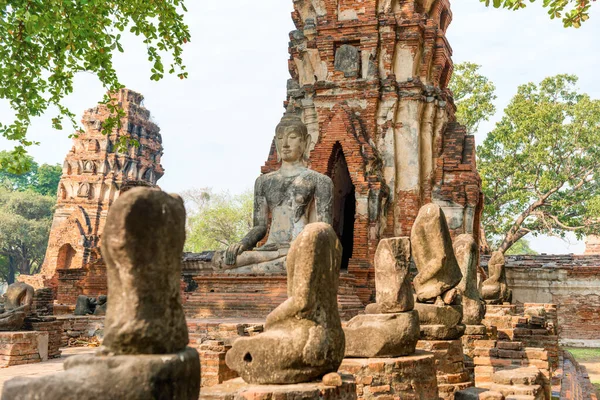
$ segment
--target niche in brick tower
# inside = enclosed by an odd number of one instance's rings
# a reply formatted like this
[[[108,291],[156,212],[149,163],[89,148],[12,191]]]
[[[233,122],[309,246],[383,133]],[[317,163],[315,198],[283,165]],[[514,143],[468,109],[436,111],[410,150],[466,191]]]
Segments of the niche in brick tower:
[[[333,213],[333,226],[343,246],[342,262],[341,266],[342,270],[347,270],[349,261],[352,256],[354,239],[354,225],[356,206],[355,188],[352,182],[343,150],[340,143],[336,142],[334,146],[328,168],[328,174],[331,178],[334,184]]]

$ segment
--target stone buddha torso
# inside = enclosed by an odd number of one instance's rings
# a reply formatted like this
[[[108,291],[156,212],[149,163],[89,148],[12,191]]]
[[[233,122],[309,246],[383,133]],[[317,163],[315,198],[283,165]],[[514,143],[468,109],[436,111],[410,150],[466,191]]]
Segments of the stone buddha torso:
[[[306,127],[298,116],[286,114],[276,129],[275,143],[282,164],[279,170],[260,176],[256,181],[254,191],[254,210],[253,227],[240,243],[231,245],[224,253],[217,254],[213,262],[219,269],[239,273],[284,272],[285,268],[285,260],[291,243],[309,223],[318,222],[332,223],[332,211],[333,183],[329,177],[307,168],[303,163],[309,144],[309,137]],[[266,237],[266,242],[261,247],[256,245]]]
[[[288,247],[309,222],[325,222],[331,224],[331,182],[329,178],[314,171],[304,168],[297,175],[285,176],[278,171],[264,175],[257,179],[255,191],[255,207],[265,207],[261,203],[265,202],[272,215],[268,237],[265,245],[255,250],[268,250]]]

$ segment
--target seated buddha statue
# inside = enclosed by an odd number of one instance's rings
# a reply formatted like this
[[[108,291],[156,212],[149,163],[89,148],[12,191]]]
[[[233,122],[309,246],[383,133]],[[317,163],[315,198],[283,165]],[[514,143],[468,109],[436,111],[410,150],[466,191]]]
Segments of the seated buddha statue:
[[[323,222],[332,225],[332,209],[333,183],[329,177],[309,169],[305,165],[310,144],[310,138],[307,128],[298,115],[288,110],[276,128],[275,143],[281,166],[277,171],[262,175],[256,181],[254,191],[254,200],[253,227],[241,241],[228,247],[225,252],[215,254],[213,261],[220,269],[238,273],[263,272],[285,272],[285,260],[292,242],[308,223]],[[267,236],[266,242],[260,247],[255,246]],[[271,219],[269,226],[269,215]]]

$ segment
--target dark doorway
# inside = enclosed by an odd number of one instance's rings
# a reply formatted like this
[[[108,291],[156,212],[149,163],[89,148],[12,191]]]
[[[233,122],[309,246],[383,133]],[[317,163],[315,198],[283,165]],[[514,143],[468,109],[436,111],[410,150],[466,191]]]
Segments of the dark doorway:
[[[348,169],[347,163],[341,146],[338,141],[335,146],[330,160],[329,169],[334,186],[333,211],[333,226],[340,240],[343,247],[342,264],[341,266],[342,270],[347,270],[349,261],[352,256],[353,248],[354,221],[355,219],[356,203],[355,188],[352,182]]]

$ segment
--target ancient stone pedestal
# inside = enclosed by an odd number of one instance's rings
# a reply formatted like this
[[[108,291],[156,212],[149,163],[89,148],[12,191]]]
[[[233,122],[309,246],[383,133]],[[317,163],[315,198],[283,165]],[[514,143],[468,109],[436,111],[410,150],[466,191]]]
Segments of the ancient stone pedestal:
[[[200,399],[221,400],[253,400],[262,399],[295,400],[299,399],[306,400],[354,400],[357,398],[355,380],[350,376],[342,375],[342,382],[341,386],[327,386],[320,382],[285,385],[259,385],[247,384],[240,378],[228,381],[222,384],[208,388],[203,388],[201,392]]]
[[[414,354],[409,356],[393,358],[372,358],[368,359],[346,358],[338,370],[345,374],[353,374],[356,380],[356,391],[358,398],[366,400],[375,399],[429,400],[438,399],[438,391],[433,354],[419,350]]]
[[[285,274],[237,274],[202,273],[193,276],[193,281],[197,286],[196,290],[184,294],[184,308],[187,318],[226,318],[230,317],[265,318],[273,310],[287,299],[287,278]],[[362,312],[364,306],[357,295],[355,288],[356,279],[348,274],[341,274],[338,292],[338,308],[342,319],[347,320]],[[184,274],[194,272],[184,270]]]
[[[36,379],[30,378],[15,378],[5,383],[2,394],[3,398],[15,400],[32,400],[39,399],[39,394],[44,393],[44,399],[84,399],[88,400],[115,399],[141,400],[150,399],[172,399],[193,400],[198,398],[199,386],[199,362],[196,350],[188,348],[180,352],[172,354],[150,355],[131,355],[109,356],[87,355],[71,357],[65,361],[63,372]]]
[[[474,385],[464,365],[463,349],[461,339],[456,340],[439,341],[425,340],[420,340],[417,344],[417,349],[427,351],[433,353],[435,362],[435,369],[437,373],[437,380],[440,398],[443,399],[454,399],[454,393]]]
[[[17,365],[37,363],[48,360],[48,340],[49,336],[47,332],[23,331],[17,331],[15,332],[0,332],[0,367],[5,367]]]

